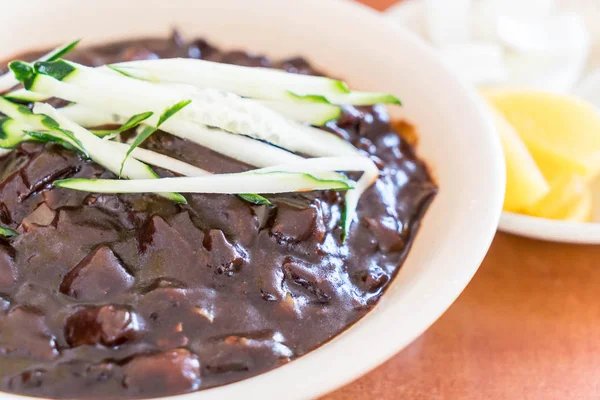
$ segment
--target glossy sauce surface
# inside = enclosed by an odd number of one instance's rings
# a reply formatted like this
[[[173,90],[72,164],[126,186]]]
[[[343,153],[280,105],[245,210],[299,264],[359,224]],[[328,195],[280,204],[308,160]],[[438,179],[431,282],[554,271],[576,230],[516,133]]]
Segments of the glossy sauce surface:
[[[347,242],[342,245],[340,224],[343,195],[334,191],[268,196],[275,206],[255,206],[231,195],[185,195],[190,205],[180,206],[153,195],[98,195],[53,188],[52,181],[67,177],[114,177],[101,167],[59,146],[27,143],[0,160],[0,222],[20,232],[16,238],[0,239],[0,383],[2,390],[40,396],[68,398],[128,398],[170,395],[226,384],[270,370],[315,349],[361,318],[374,306],[399,269],[406,256],[424,212],[437,191],[425,167],[405,140],[389,121],[385,107],[346,107],[342,119],[326,127],[370,155],[382,171],[379,180],[362,198]],[[185,42],[176,35],[170,39],[155,39],[113,44],[74,52],[69,58],[93,66],[117,61],[166,57],[189,57],[242,65],[282,68],[295,73],[317,74],[305,60],[298,58],[276,62],[240,51],[221,52],[202,40]],[[164,133],[157,133],[144,146],[216,173],[244,171],[250,167]],[[170,172],[157,170],[164,177]]]

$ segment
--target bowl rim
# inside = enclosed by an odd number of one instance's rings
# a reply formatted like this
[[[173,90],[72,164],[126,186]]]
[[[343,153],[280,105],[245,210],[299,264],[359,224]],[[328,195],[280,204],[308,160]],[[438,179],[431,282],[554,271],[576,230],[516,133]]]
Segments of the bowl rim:
[[[475,89],[464,83],[446,67],[429,47],[416,36],[401,27],[393,25],[373,9],[345,0],[327,0],[328,11],[335,10],[336,15],[378,27],[382,34],[401,37],[403,43],[413,50],[455,88],[453,95],[470,124],[472,130],[479,132],[487,147],[480,149],[489,156],[489,176],[481,182],[482,192],[480,200],[464,206],[482,219],[477,220],[477,235],[466,254],[453,254],[454,261],[461,255],[462,267],[459,274],[451,282],[439,283],[421,296],[423,300],[415,318],[416,324],[391,329],[386,318],[392,317],[400,305],[387,302],[385,312],[370,313],[353,326],[326,344],[286,365],[254,377],[234,383],[193,393],[167,397],[168,399],[187,400],[200,400],[214,397],[222,399],[237,399],[242,394],[248,398],[278,398],[297,399],[314,398],[329,392],[358,378],[389,359],[409,344],[434,323],[453,303],[475,274],[491,243],[498,225],[504,196],[505,170],[502,148],[491,119],[484,111],[483,104]],[[279,12],[293,13],[306,8],[316,10],[323,6],[323,0],[305,0],[286,3],[284,9],[279,0],[245,0],[244,6],[271,7]],[[379,335],[371,348],[367,349],[359,345],[371,339],[374,331]],[[30,397],[0,393],[0,399],[24,399]],[[408,291],[407,296],[424,288],[416,286]],[[316,371],[298,378],[297,371]],[[444,287],[444,297],[437,296],[436,290]],[[31,0],[30,4],[41,3],[45,0]],[[149,4],[158,4],[159,0],[148,0]],[[237,0],[224,0],[229,5]],[[56,0],[61,4],[71,0]],[[115,3],[119,0],[110,0],[105,3]],[[400,339],[395,336],[399,333],[403,334]],[[436,165],[432,169],[435,176]]]

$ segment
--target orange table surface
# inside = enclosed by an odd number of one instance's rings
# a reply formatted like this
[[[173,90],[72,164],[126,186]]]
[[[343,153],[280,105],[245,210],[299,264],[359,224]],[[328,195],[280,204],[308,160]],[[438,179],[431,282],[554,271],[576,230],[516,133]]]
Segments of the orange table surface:
[[[498,233],[486,258],[473,280],[455,303],[433,326],[411,345],[386,363],[358,380],[326,396],[322,400],[375,400],[398,399],[413,400],[530,399],[537,400],[600,399],[600,246],[583,246],[540,242]],[[378,10],[383,10],[397,1],[391,0],[360,0]]]

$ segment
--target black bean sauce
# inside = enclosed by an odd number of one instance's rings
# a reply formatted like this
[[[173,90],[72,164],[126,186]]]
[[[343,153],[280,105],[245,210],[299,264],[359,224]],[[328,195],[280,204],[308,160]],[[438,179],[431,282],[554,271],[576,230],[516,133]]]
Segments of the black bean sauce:
[[[180,206],[153,195],[99,195],[52,188],[52,182],[65,177],[115,177],[100,166],[56,145],[24,144],[0,160],[0,222],[20,232],[18,237],[0,240],[0,386],[3,391],[58,398],[129,398],[171,395],[227,384],[276,368],[318,347],[364,316],[376,303],[406,257],[421,218],[436,191],[425,166],[390,123],[384,107],[347,107],[342,119],[327,127],[372,156],[381,169],[380,179],[359,201],[359,219],[353,226],[346,244],[342,244],[340,224],[343,196],[334,191],[270,196],[274,207],[251,205],[232,195],[186,194],[190,205]],[[298,58],[276,62],[244,52],[222,52],[200,39],[185,44],[176,34],[171,40],[156,39],[117,43],[76,51],[69,58],[92,66],[118,61],[167,57],[190,57],[242,65],[282,68],[295,73],[318,74],[305,60]],[[244,171],[250,167],[162,132],[152,137],[145,146],[216,173]]]

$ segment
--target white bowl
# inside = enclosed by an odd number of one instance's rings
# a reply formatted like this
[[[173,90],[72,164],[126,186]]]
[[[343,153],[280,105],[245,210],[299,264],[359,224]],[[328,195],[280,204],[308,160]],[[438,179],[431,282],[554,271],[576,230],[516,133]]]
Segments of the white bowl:
[[[180,399],[276,399],[305,399],[321,395],[353,380],[390,358],[428,328],[453,302],[469,282],[487,251],[496,230],[501,210],[505,183],[505,169],[501,147],[491,123],[478,103],[475,93],[441,65],[435,55],[413,35],[389,24],[375,12],[347,1],[301,0],[296,1],[264,0],[107,0],[90,2],[78,0],[24,0],[4,5],[1,20],[5,37],[0,44],[0,56],[7,57],[25,49],[38,48],[81,37],[88,43],[146,35],[166,35],[172,26],[176,26],[189,36],[201,35],[222,46],[252,50],[274,56],[303,55],[330,73],[345,78],[354,88],[394,92],[405,102],[401,112],[418,126],[420,133],[419,153],[429,164],[440,186],[440,191],[425,218],[417,239],[403,268],[377,307],[361,321],[321,348],[285,366],[251,379],[209,390],[176,397]],[[23,398],[5,394],[0,399]]]

